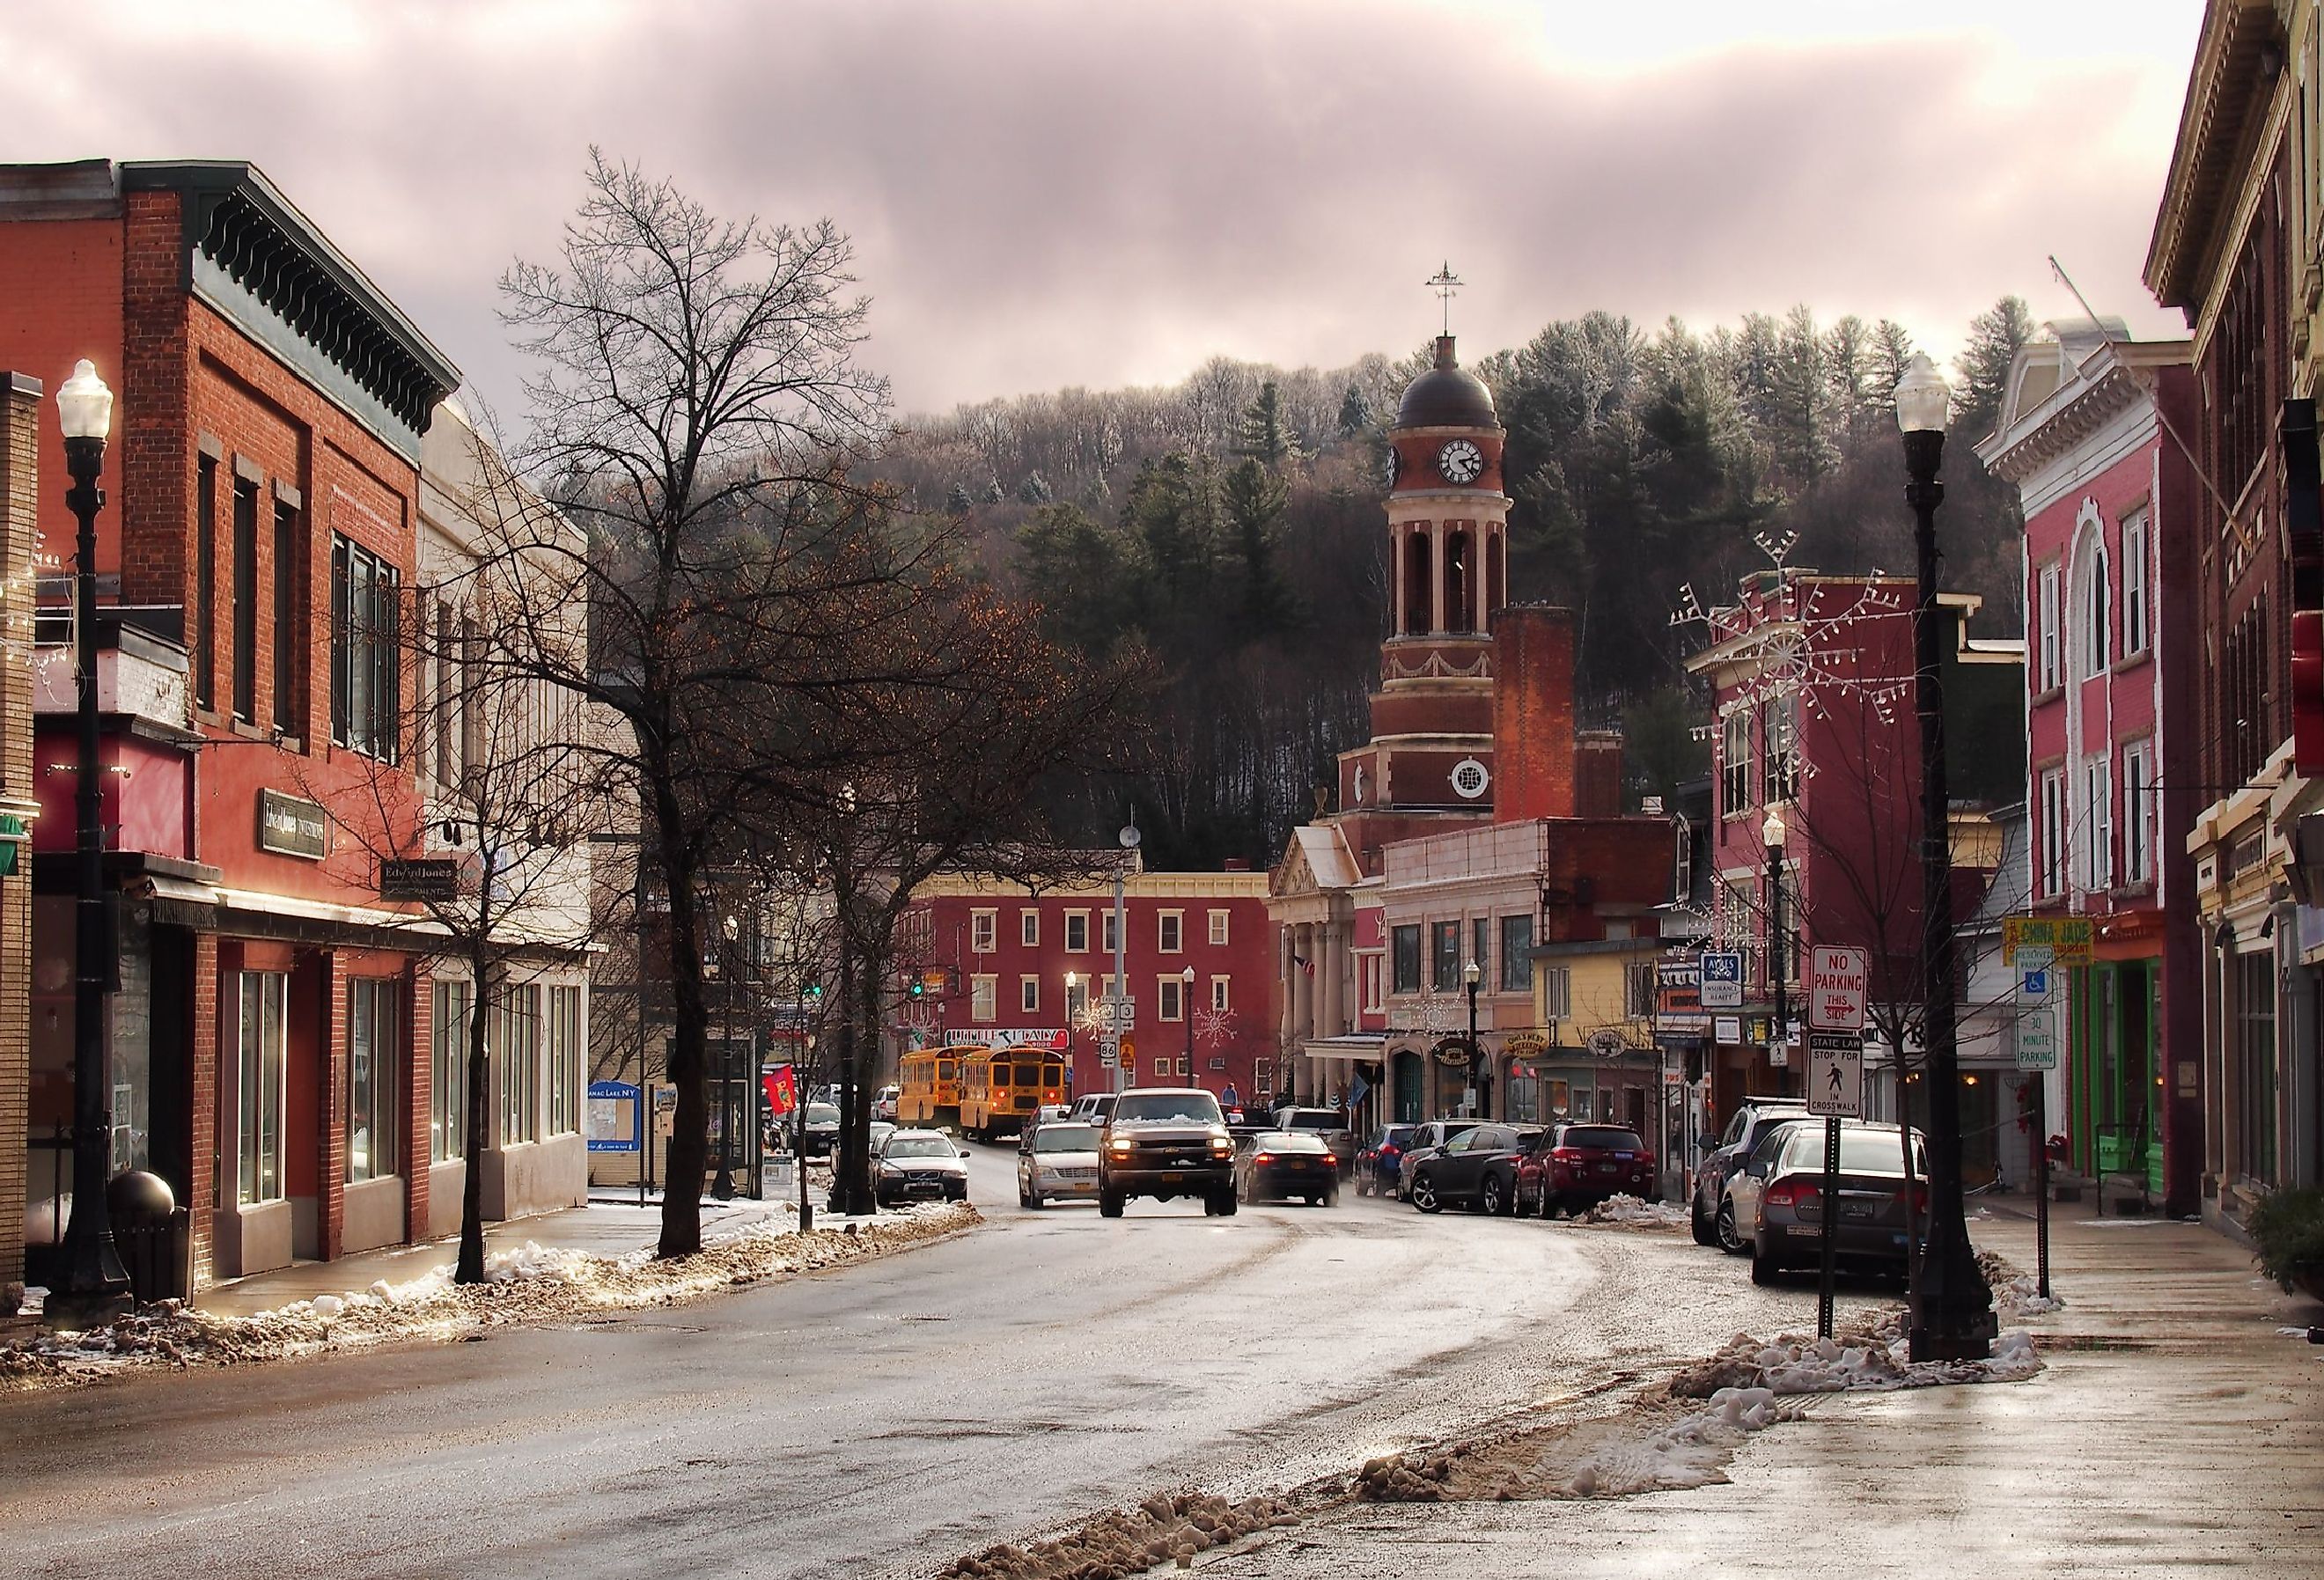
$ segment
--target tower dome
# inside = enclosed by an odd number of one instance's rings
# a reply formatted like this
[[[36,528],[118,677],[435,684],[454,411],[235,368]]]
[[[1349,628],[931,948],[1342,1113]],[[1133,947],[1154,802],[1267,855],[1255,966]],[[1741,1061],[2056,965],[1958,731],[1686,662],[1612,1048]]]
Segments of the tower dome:
[[[1395,426],[1398,429],[1452,427],[1495,429],[1499,426],[1491,393],[1482,380],[1459,365],[1454,354],[1454,337],[1448,334],[1437,337],[1434,366],[1408,385],[1401,400]]]

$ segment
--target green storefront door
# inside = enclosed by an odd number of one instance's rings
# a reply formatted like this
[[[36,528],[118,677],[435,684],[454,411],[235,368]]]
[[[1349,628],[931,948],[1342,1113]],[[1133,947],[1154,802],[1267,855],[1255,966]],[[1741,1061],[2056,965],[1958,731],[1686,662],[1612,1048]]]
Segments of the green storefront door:
[[[2150,1194],[2160,1195],[2163,1189],[2162,1149],[2156,1123],[2156,1095],[2159,961],[2100,961],[2074,972],[2074,1154],[2098,1175],[2141,1175]]]

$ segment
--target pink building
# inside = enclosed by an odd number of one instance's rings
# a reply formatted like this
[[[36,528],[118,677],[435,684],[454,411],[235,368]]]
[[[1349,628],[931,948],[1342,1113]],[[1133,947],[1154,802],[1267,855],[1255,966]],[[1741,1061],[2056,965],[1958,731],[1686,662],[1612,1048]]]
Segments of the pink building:
[[[903,997],[907,1037],[915,1046],[946,1040],[1070,1042],[1075,1092],[1111,1090],[1115,1073],[1104,1067],[1089,1004],[1111,992],[1114,980],[1114,915],[1111,883],[1038,890],[984,876],[949,874],[921,884],[903,933],[910,950],[898,966],[924,990]],[[1131,872],[1126,886],[1123,966],[1137,1020],[1124,1050],[1132,1085],[1193,1083],[1245,1099],[1274,1090],[1275,958],[1268,924],[1266,873],[1231,870],[1197,873]]]
[[[2187,833],[2208,798],[2198,783],[2196,686],[2202,658],[2195,610],[2198,481],[2173,433],[2197,431],[2190,341],[2129,342],[2118,322],[2058,324],[2018,355],[1997,432],[1978,448],[1990,470],[2019,485],[2025,517],[2027,799],[2033,912],[2092,919],[2091,963],[2065,971],[2061,1067],[2049,1076],[2050,1128],[2071,1137],[2074,1165],[2114,1192],[2133,1193],[2177,1215],[2198,1209],[2202,1153],[2200,948]]]

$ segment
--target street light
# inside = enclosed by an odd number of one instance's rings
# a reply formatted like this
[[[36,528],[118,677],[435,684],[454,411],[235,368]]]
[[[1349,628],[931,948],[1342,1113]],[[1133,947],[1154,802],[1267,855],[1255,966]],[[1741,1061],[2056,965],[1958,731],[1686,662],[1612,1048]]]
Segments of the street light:
[[[1190,963],[1181,973],[1183,984],[1181,1010],[1185,1027],[1186,1067],[1190,1086],[1200,1086],[1196,1075],[1192,996],[1196,977],[1194,967]]]
[[[78,728],[76,936],[72,1207],[64,1239],[64,1301],[78,1314],[92,1316],[120,1304],[130,1287],[110,1230],[106,1199],[112,1132],[105,1021],[111,942],[104,901],[96,631],[96,516],[106,500],[99,481],[115,397],[88,359],[81,359],[57,393],[68,473],[73,483],[64,500],[77,519],[74,616]]]
[[[1788,1049],[1787,963],[1784,944],[1785,937],[1783,901],[1784,852],[1787,838],[1787,826],[1780,803],[1771,803],[1760,830],[1766,855],[1769,902],[1768,943],[1766,959],[1773,994],[1775,1025],[1771,1046]],[[1778,1077],[1779,1093],[1790,1086],[1787,1051],[1784,1075]]]
[[[1950,857],[1937,586],[1936,508],[1943,497],[1940,471],[1950,392],[1925,353],[1914,356],[1894,393],[1909,480],[1905,498],[1914,512],[1918,578],[1915,605],[1915,699],[1922,757],[1922,804],[1923,1047],[1930,1078],[1929,1162],[1930,1216],[1911,1297],[1910,1345],[1913,1361],[1985,1358],[1997,1328],[1988,1287],[1978,1269],[1967,1231],[1962,1193],[1960,1123],[1956,1050]]]
[[[726,975],[726,1024],[719,1070],[720,1117],[719,1172],[712,1190],[715,1200],[731,1200],[735,1191],[733,1177],[733,1135],[735,1117],[733,1082],[734,1058],[735,1003],[735,979],[734,946],[740,931],[737,919],[729,913],[722,920],[722,930],[726,943],[724,968]]]
[[[1489,1117],[1489,1076],[1485,1074],[1481,1051],[1478,1040],[1478,999],[1482,975],[1479,963],[1473,957],[1463,965],[1462,975],[1467,998],[1468,1018],[1468,1043],[1471,1068],[1471,1086],[1474,1094],[1475,1112],[1480,1118]]]

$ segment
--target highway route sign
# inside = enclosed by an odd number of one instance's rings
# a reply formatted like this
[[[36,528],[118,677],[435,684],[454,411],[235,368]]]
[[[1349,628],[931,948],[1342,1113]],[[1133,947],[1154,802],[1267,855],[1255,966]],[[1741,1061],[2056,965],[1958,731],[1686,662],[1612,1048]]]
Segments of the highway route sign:
[[[1863,1049],[1860,1032],[1810,1031],[1809,1035],[1806,1095],[1808,1112],[1816,1116],[1856,1119],[1863,1115]]]

